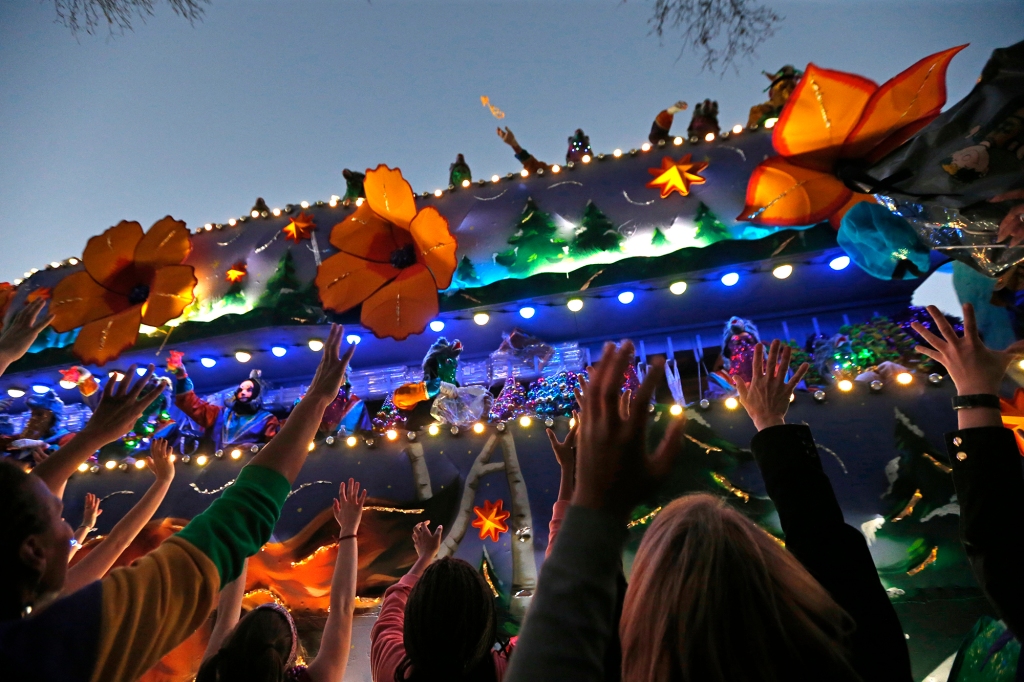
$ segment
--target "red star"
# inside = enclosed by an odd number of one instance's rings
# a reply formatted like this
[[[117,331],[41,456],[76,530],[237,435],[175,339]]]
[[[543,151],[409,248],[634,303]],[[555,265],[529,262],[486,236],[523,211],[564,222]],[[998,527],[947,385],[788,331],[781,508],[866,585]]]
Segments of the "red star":
[[[226,280],[231,283],[236,283],[242,280],[247,274],[247,266],[245,262],[240,261],[235,264],[229,269],[227,271],[225,275]]]
[[[477,518],[471,523],[472,527],[480,529],[479,539],[485,539],[489,537],[493,541],[497,542],[499,533],[504,533],[508,531],[508,526],[504,521],[512,515],[503,509],[503,500],[499,499],[496,504],[485,501],[483,509],[474,506],[474,512]]]
[[[313,216],[301,211],[299,215],[291,220],[283,229],[286,239],[297,243],[304,239],[309,239],[312,231],[315,227]]]
[[[695,162],[691,160],[692,155],[688,153],[677,162],[673,161],[671,157],[663,157],[661,168],[652,168],[647,171],[656,178],[645,186],[661,190],[661,198],[667,198],[673,191],[677,192],[682,196],[688,196],[690,185],[706,183],[706,179],[700,176],[700,172],[707,168],[709,162]]]

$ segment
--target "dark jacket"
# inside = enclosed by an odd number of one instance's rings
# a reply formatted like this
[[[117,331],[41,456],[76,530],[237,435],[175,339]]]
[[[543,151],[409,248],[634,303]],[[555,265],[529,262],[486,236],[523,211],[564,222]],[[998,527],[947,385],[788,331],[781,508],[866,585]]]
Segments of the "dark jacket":
[[[960,508],[960,530],[961,540],[977,580],[1000,617],[1019,639],[1024,632],[1024,578],[1020,575],[1024,562],[1024,477],[1020,455],[1012,431],[1002,427],[984,427],[961,430],[947,434],[946,441]]]
[[[802,425],[783,425],[764,429],[753,438],[751,448],[760,467],[767,491],[777,509],[788,549],[853,619],[856,625],[852,643],[853,665],[865,682],[892,680],[908,681],[913,679],[905,634],[880,580],[863,535],[846,523],[828,478],[824,472],[809,428]]]

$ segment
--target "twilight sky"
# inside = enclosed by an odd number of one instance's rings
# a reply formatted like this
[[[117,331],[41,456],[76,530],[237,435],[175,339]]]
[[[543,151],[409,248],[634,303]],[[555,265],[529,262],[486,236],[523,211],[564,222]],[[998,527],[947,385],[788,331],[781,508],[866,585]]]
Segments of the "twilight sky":
[[[723,76],[699,72],[699,63],[669,36],[663,45],[646,33],[651,0],[273,0],[213,0],[202,23],[191,26],[160,3],[156,16],[123,36],[77,36],[55,22],[51,0],[5,0],[0,9],[0,281],[10,281],[31,267],[80,254],[88,238],[123,219],[139,220],[145,228],[167,213],[194,226],[243,215],[260,195],[273,207],[343,193],[342,167],[362,169],[381,163],[400,166],[416,192],[446,186],[448,164],[462,151],[477,178],[520,168],[494,132],[497,122],[479,102],[483,94],[502,110],[523,146],[542,159],[562,159],[567,135],[582,126],[598,152],[637,146],[646,138],[653,115],[676,99],[718,99],[723,127],[745,121],[748,107],[763,100],[763,70],[809,63],[859,73],[881,82],[930,53],[968,41],[972,45],[953,60],[948,76],[950,104],[967,93],[992,50],[1024,38],[1024,2],[977,0],[767,0],[786,19],[754,60]],[[676,120],[681,129],[690,120],[687,113]]]

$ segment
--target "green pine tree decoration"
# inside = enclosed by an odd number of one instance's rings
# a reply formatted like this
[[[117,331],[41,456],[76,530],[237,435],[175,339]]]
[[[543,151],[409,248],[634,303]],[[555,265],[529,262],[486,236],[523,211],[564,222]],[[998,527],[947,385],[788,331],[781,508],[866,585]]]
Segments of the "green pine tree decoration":
[[[575,239],[570,246],[570,256],[581,257],[604,251],[619,251],[624,238],[615,228],[605,215],[592,201],[588,201],[581,220],[580,227]]]
[[[557,228],[549,214],[540,211],[533,199],[528,199],[516,232],[507,241],[513,248],[495,255],[495,262],[507,268],[511,273],[528,275],[545,265],[557,262],[565,257],[563,247],[567,245],[564,240],[557,238]]]
[[[670,244],[670,242],[665,236],[663,232],[659,228],[655,228],[654,233],[652,237],[651,244],[654,247],[659,248]]]
[[[476,272],[475,267],[468,257],[464,255],[459,264],[455,274],[455,279],[462,284],[469,286],[478,286],[482,283]]]
[[[704,203],[700,202],[694,219],[694,223],[697,228],[694,238],[699,242],[706,246],[706,245],[731,238],[731,235],[728,229]]]
[[[266,288],[257,303],[257,307],[276,307],[280,302],[281,295],[298,291],[302,286],[296,274],[294,259],[289,248],[284,254],[279,261],[274,273],[267,282]]]

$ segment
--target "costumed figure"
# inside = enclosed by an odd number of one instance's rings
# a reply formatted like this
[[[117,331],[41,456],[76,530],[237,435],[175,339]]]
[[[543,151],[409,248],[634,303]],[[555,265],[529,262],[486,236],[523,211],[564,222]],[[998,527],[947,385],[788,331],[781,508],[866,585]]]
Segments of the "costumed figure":
[[[364,401],[355,394],[346,376],[337,396],[327,407],[322,418],[318,433],[325,436],[342,436],[359,432],[366,432],[372,429],[371,421]]]
[[[503,130],[497,127],[497,133],[500,138],[514,150],[516,159],[520,161],[523,165],[524,169],[530,173],[535,173],[539,170],[549,170],[549,165],[538,160],[531,154],[520,146],[511,130],[507,126]]]
[[[1012,100],[985,126],[977,125],[970,130],[967,139],[974,143],[954,152],[943,160],[942,167],[952,177],[963,182],[971,182],[987,175],[990,169],[990,155],[993,150],[1002,150],[1009,159],[1012,155],[1018,161],[1024,161],[1024,96]]]
[[[365,174],[347,169],[343,169],[342,174],[346,182],[346,191],[342,200],[346,206],[360,198],[365,198],[364,184]]]
[[[54,391],[50,390],[43,394],[30,394],[25,401],[30,410],[30,415],[19,433],[9,416],[3,415],[6,419],[0,418],[0,450],[7,456],[12,457],[20,461],[32,462],[34,453],[38,450],[48,453],[57,449],[73,436],[62,424],[64,416],[64,404]]]
[[[688,137],[696,137],[702,140],[708,133],[712,133],[717,136],[720,132],[718,120],[718,113],[719,109],[717,101],[707,99],[702,102],[697,104],[687,131]]]
[[[266,442],[276,434],[279,428],[279,421],[273,414],[263,408],[263,396],[265,389],[259,370],[253,370],[248,379],[242,381],[232,394],[225,399],[223,407],[212,404],[195,395],[193,383],[187,374],[182,364],[175,368],[176,383],[175,390],[175,404],[182,412],[204,430],[204,435],[213,441],[216,449],[222,449],[233,446]]]
[[[778,118],[790,96],[804,73],[791,65],[786,65],[774,73],[762,72],[771,83],[766,90],[768,94],[768,101],[750,108],[747,127],[764,125],[765,121],[771,118]]]
[[[737,395],[733,380],[738,377],[749,383],[752,377],[752,364],[756,344],[760,342],[759,330],[752,321],[734,316],[727,321],[724,329],[720,354],[716,370],[708,375],[708,393],[710,398],[716,398]]]
[[[493,398],[487,388],[480,386],[460,387],[456,379],[459,356],[463,349],[460,341],[449,342],[441,336],[432,344],[422,362],[423,382],[402,385],[394,392],[393,403],[401,410],[410,410],[423,401],[434,398],[430,413],[433,418],[441,422],[461,427],[466,427],[479,420],[486,414]]]
[[[572,136],[568,137],[568,148],[566,154],[566,163],[581,163],[585,155],[593,158],[593,152],[589,138],[581,129],[577,129]]]
[[[472,182],[472,175],[471,170],[465,160],[463,154],[459,153],[455,161],[449,166],[449,185],[453,187],[460,187],[464,181]]]
[[[680,100],[657,115],[652,124],[651,130],[648,138],[651,144],[667,143],[670,138],[670,130],[674,120],[674,115],[682,111],[686,110],[688,105],[685,101]]]

